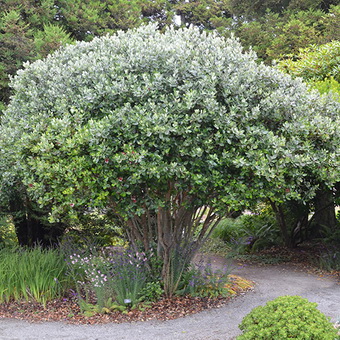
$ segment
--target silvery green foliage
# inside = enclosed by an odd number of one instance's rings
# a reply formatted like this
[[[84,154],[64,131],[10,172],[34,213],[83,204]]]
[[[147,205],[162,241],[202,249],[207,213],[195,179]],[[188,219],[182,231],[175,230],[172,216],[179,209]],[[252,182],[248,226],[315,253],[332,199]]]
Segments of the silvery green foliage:
[[[265,65],[256,63],[256,56],[252,53],[244,53],[238,41],[231,39],[225,40],[214,34],[202,33],[196,28],[175,30],[170,28],[163,33],[158,32],[153,24],[135,30],[95,39],[89,43],[80,42],[62,49],[45,59],[25,66],[12,81],[14,94],[2,120],[1,150],[3,180],[8,174],[20,179],[32,196],[43,206],[52,204],[56,216],[71,207],[95,204],[111,205],[116,210],[141,212],[145,206],[165,206],[164,195],[170,188],[194,197],[195,205],[206,204],[223,208],[226,204],[243,207],[266,197],[276,200],[290,199],[310,199],[321,181],[330,186],[339,180],[339,133],[337,128],[339,121],[339,104],[308,90],[304,83]]]

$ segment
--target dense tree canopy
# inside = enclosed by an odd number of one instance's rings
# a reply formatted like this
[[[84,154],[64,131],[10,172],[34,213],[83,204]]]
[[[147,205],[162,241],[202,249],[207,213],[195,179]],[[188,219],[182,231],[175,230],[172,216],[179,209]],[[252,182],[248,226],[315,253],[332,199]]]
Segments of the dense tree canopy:
[[[320,93],[327,94],[336,100],[340,101],[340,71],[339,67],[340,45],[340,41],[334,41],[323,45],[313,46],[305,49],[301,49],[298,55],[293,58],[288,58],[280,62],[277,66],[281,69],[296,77],[301,77],[309,84],[312,89],[317,89]],[[340,187],[338,182],[331,190],[324,187],[320,183],[320,187],[314,199],[307,205],[300,210],[305,212],[307,216],[314,210],[314,214],[310,220],[309,224],[313,224],[314,232],[317,227],[319,230],[326,229],[335,231],[337,223],[335,209],[335,205],[339,204],[340,194]],[[304,218],[302,213],[302,219],[308,222],[308,217]],[[301,221],[301,214],[298,219]]]
[[[1,2],[0,5],[0,111],[7,102],[10,94],[8,85],[10,76],[14,75],[18,69],[22,67],[23,63],[29,60],[35,60],[46,56],[63,45],[74,42],[70,35],[64,28],[54,22],[53,18],[56,13],[47,11],[47,14],[43,9],[49,6],[35,7],[27,1],[20,4],[9,2]]]
[[[245,48],[252,48],[257,53],[259,58],[267,63],[276,60],[284,59],[288,56],[295,58],[300,49],[313,45],[323,44],[339,39],[340,5],[336,6],[331,6],[328,12],[321,10],[311,10],[297,11],[287,10],[281,14],[269,12],[255,20],[241,22],[235,29],[237,35]]]
[[[167,29],[163,35],[153,25],[66,47],[43,60],[27,65],[13,80],[14,95],[2,118],[0,146],[1,204],[22,217],[32,215],[46,226],[55,227],[52,223],[66,224],[93,209],[100,209],[121,219],[132,244],[142,243],[145,249],[156,241],[159,255],[164,259],[163,279],[169,278],[172,254],[186,248],[185,258],[189,259],[217,222],[232,209],[241,209],[266,198],[278,203],[286,199],[308,200],[313,196],[320,183],[331,187],[338,179],[339,103],[322,97],[316,92],[310,92],[302,82],[262,64],[257,64],[254,53],[244,53],[239,43],[233,39],[225,40],[213,34],[207,35],[194,28],[181,30]],[[14,196],[22,204],[20,208],[10,204]]]
[[[336,0],[327,0],[329,1],[321,0],[240,0],[229,0],[229,7],[232,13],[239,16],[245,16],[250,19],[259,18],[266,14],[266,12],[270,11],[274,13],[282,13],[286,10],[316,10],[320,9],[326,11],[328,11],[331,5],[338,5],[340,1]]]
[[[93,0],[77,1],[33,0],[17,1],[8,0],[0,2],[0,111],[7,102],[10,94],[8,86],[9,76],[13,76],[25,61],[30,61],[44,57],[61,46],[76,40],[90,41],[94,37],[108,33],[112,33],[120,29],[126,29],[138,26],[146,21],[157,21],[161,27],[172,22],[174,13],[169,9],[170,3],[166,0],[149,1],[143,0],[121,0],[99,1]]]
[[[176,5],[174,6],[174,10],[177,15],[180,16],[181,20],[180,24],[187,26],[191,24],[206,30],[218,29],[216,30],[223,32],[225,29],[230,27],[232,20],[232,15],[229,9],[229,0],[213,1],[215,0],[201,0],[199,1],[192,1],[188,2],[182,1],[177,1]]]
[[[312,46],[308,48],[300,50],[299,54],[294,59],[290,58],[281,61],[278,66],[283,70],[294,76],[301,77],[313,87],[319,89],[321,93],[326,93],[330,91],[337,92],[340,96],[340,66],[339,68],[340,60],[340,41],[336,40],[327,44],[316,46]]]
[[[283,58],[287,54],[296,54],[299,50],[313,44],[323,44],[339,38],[339,17],[340,11],[339,0],[322,1],[298,0],[268,0],[264,1],[204,0],[111,0],[107,1],[87,0],[80,1],[52,0],[27,0],[23,1],[7,0],[0,2],[0,112],[7,103],[10,93],[8,85],[10,76],[14,75],[17,69],[21,68],[25,61],[33,61],[55,51],[59,47],[75,40],[90,41],[95,37],[113,33],[120,29],[126,30],[148,22],[157,22],[160,29],[170,24],[186,26],[192,24],[203,30],[217,30],[221,35],[228,37],[233,33],[240,38],[242,44],[246,49],[253,47],[260,59],[268,63],[275,59]]]

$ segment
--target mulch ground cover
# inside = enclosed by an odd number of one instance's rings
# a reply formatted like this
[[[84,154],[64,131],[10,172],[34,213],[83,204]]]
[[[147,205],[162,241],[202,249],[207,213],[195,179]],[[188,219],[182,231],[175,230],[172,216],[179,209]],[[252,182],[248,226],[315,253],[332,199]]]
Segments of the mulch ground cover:
[[[184,297],[164,298],[159,301],[152,303],[151,306],[143,310],[133,309],[124,314],[120,312],[112,312],[108,314],[99,314],[89,317],[84,315],[81,311],[75,297],[71,294],[62,298],[48,302],[45,307],[40,304],[33,301],[27,302],[24,301],[20,302],[16,301],[0,304],[0,318],[13,318],[27,320],[35,322],[50,321],[64,321],[75,324],[84,324],[113,323],[131,322],[153,320],[169,320],[197,313],[208,309],[221,307],[226,304],[235,297],[244,294],[253,287],[253,282],[247,280],[235,275],[230,275],[230,282],[227,287],[230,294],[228,297],[210,298],[205,297],[203,298],[186,296]],[[258,253],[250,259],[244,261],[265,265],[278,264],[278,263],[262,262],[263,258],[283,259],[280,263],[292,265],[298,270],[315,274],[321,277],[326,276],[330,276],[334,277],[340,281],[340,271],[327,272],[316,267],[313,259],[320,251],[314,247],[306,246],[291,250],[281,247],[274,247]],[[261,260],[256,262],[256,255]]]
[[[200,312],[208,309],[221,307],[227,303],[233,298],[244,293],[253,287],[252,282],[235,275],[230,275],[230,282],[227,286],[230,293],[229,297],[209,298],[203,298],[186,296],[169,298],[164,298],[159,301],[152,303],[152,305],[144,310],[133,309],[126,313],[116,312],[112,312],[108,314],[99,314],[89,317],[84,315],[80,309],[76,299],[72,294],[63,298],[54,300],[47,303],[45,307],[41,304],[32,301],[12,302],[0,304],[0,318],[12,318],[36,322],[51,321],[64,321],[75,324],[84,324],[113,323],[131,322],[153,320],[169,320]]]

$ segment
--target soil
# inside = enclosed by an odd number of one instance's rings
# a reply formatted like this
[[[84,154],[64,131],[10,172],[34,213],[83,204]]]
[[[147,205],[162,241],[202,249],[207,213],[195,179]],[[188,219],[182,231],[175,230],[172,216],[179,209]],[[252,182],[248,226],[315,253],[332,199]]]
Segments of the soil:
[[[211,340],[234,339],[240,332],[238,325],[244,316],[257,306],[282,295],[299,295],[318,303],[318,308],[335,322],[340,319],[340,278],[339,273],[324,273],[312,267],[307,260],[311,257],[302,251],[294,253],[276,249],[272,251],[272,258],[280,259],[287,258],[290,262],[277,265],[265,265],[257,263],[233,262],[233,274],[246,278],[255,282],[255,288],[245,293],[238,289],[236,298],[207,299],[189,298],[163,299],[144,311],[132,311],[127,314],[113,313],[86,318],[80,314],[75,300],[71,296],[61,300],[53,301],[44,309],[32,303],[28,304],[0,304],[0,340],[62,339],[83,340],[97,339],[132,340],[165,340],[169,339],[201,340],[206,339]],[[211,263],[215,268],[221,268],[230,262],[223,257],[214,255],[209,257],[205,255],[203,260]]]

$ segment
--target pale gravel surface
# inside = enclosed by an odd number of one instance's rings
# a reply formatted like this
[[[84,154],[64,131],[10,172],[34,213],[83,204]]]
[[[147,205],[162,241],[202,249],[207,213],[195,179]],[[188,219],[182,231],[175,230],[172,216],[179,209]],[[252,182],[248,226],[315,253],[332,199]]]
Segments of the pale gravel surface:
[[[66,339],[71,340],[159,340],[223,340],[233,339],[240,333],[238,326],[244,316],[253,308],[279,296],[286,295],[299,295],[313,302],[318,302],[318,308],[335,322],[340,318],[340,284],[333,278],[320,277],[303,272],[289,265],[267,266],[246,265],[236,267],[233,273],[255,281],[256,285],[254,290],[234,299],[227,305],[221,308],[206,311],[179,319],[164,322],[158,321],[129,323],[121,324],[89,325],[74,325],[58,322],[32,323],[10,319],[0,319],[0,340],[39,340],[43,339],[56,340]],[[224,260],[216,257],[214,261],[217,267],[223,264]]]

